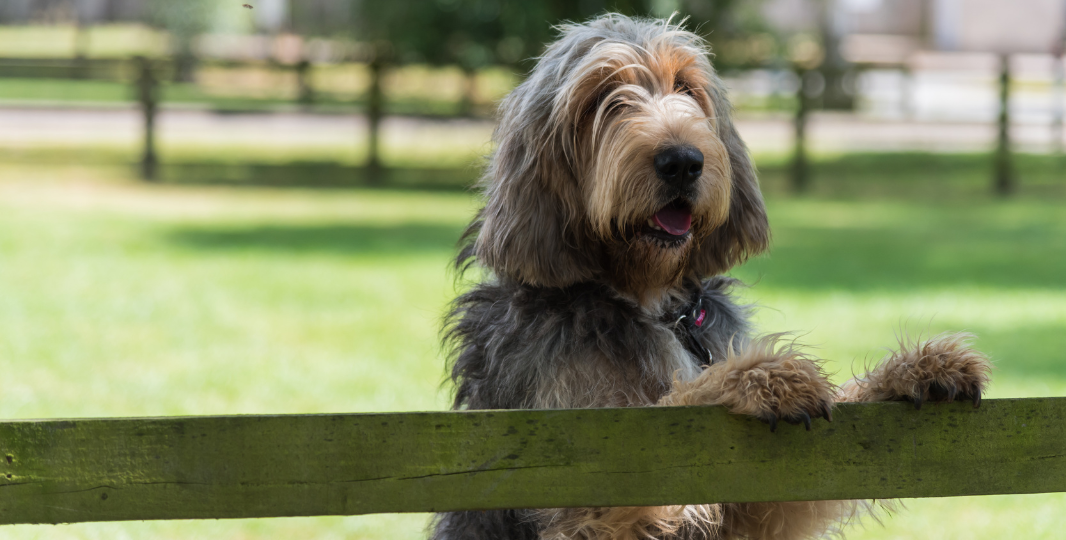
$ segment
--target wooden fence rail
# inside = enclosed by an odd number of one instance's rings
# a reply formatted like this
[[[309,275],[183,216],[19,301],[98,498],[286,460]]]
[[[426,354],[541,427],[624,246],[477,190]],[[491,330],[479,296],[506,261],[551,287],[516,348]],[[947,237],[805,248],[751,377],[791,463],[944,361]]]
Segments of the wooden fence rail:
[[[816,421],[811,431],[785,424],[774,434],[759,420],[731,415],[717,407],[256,416],[183,417],[14,421],[0,422],[0,524],[167,519],[234,518],[440,511],[444,510],[601,505],[649,505],[735,501],[921,497],[1066,491],[1066,398],[986,400],[978,410],[963,402],[916,409],[905,403],[840,404],[831,423]]]

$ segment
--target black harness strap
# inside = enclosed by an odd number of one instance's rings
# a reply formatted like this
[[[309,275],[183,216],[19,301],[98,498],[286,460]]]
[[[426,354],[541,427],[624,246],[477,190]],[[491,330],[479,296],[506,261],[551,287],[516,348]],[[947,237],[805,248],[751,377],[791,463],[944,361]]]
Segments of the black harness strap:
[[[701,364],[713,364],[713,356],[697,337],[700,328],[706,322],[707,314],[703,304],[703,292],[702,287],[697,287],[693,300],[672,314],[672,319],[675,334],[688,351],[694,355]]]

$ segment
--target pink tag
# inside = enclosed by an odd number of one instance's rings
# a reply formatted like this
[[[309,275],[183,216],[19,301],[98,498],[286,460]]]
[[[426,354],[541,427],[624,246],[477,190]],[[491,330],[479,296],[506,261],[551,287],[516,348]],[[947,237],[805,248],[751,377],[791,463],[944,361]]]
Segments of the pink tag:
[[[694,322],[695,326],[699,327],[703,325],[702,324],[705,318],[706,313],[705,310],[701,309],[697,318],[696,318]]]

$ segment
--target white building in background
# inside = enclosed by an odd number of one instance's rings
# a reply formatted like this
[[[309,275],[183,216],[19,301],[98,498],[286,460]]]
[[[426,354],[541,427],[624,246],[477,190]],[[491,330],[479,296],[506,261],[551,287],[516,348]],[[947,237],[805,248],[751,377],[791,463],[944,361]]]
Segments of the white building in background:
[[[0,0],[0,24],[23,23],[30,20],[49,19],[49,15],[75,17],[82,22],[95,23],[111,21],[124,21],[141,20],[147,12],[146,0]],[[177,2],[183,0],[171,0]]]
[[[1049,53],[1061,47],[1066,29],[1066,2],[1058,0],[937,0],[933,3],[934,43],[939,50],[1014,53]]]
[[[1066,0],[766,0],[764,13],[773,26],[785,32],[817,32],[822,24],[827,24],[840,36],[873,36],[911,40],[917,48],[926,50],[1025,53],[1049,53],[1062,43],[1066,28]],[[821,11],[826,5],[829,9],[828,13]]]
[[[830,30],[839,40],[841,57],[862,66],[853,87],[860,96],[859,109],[864,115],[885,119],[906,119],[940,122],[993,122],[999,113],[999,54],[1010,54],[1010,67],[1014,80],[1036,83],[1014,85],[1009,101],[1013,125],[1054,126],[1049,130],[1039,129],[1040,137],[1029,137],[1026,147],[1032,150],[1048,149],[1048,134],[1054,142],[1062,137],[1061,120],[1066,109],[1066,92],[1062,92],[1063,60],[1055,60],[1066,35],[1066,0],[765,0],[764,12],[771,25],[786,34],[796,33],[820,34]],[[784,86],[776,85],[768,89],[739,80],[736,86],[757,96],[762,92],[780,92]]]

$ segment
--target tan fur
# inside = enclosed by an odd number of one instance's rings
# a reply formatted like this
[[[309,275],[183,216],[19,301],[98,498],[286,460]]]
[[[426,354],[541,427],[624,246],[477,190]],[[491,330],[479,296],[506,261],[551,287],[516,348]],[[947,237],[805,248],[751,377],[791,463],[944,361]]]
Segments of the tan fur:
[[[769,247],[770,231],[753,163],[731,119],[732,110],[701,38],[668,21],[638,21],[608,14],[585,25],[563,25],[560,40],[548,47],[534,72],[501,103],[495,150],[482,181],[486,204],[465,234],[472,241],[460,261],[474,257],[499,280],[542,289],[562,289],[575,284],[602,284],[655,317],[664,316],[664,303],[689,295],[682,283],[723,273]],[[726,356],[700,372],[671,329],[663,328],[654,357],[627,364],[600,352],[584,350],[575,358],[545,358],[536,367],[526,405],[541,408],[671,405],[724,405],[733,413],[757,416],[775,426],[778,421],[806,425],[818,417],[830,419],[833,402],[841,400],[869,401],[980,395],[988,380],[988,360],[968,347],[967,334],[946,335],[927,342],[905,344],[873,371],[838,390],[827,379],[819,362],[779,336],[732,343]],[[870,501],[816,501],[645,507],[553,509],[533,511],[544,540],[631,540],[681,538],[796,540],[834,533]],[[666,147],[682,145],[697,148],[704,156],[703,174],[692,182],[691,193],[668,195],[654,168],[654,157]],[[691,208],[691,235],[672,244],[660,244],[648,235],[636,234],[658,211],[682,198]],[[634,29],[623,39],[610,28]]]
[[[649,507],[587,508],[544,510],[541,515],[550,525],[541,538],[548,540],[580,539],[585,540],[638,540],[669,537],[684,527],[694,527],[704,530],[709,537],[789,540],[814,537],[835,529],[855,514],[858,504],[852,501],[818,501],[814,502],[758,503]],[[837,390],[826,378],[818,362],[804,354],[792,343],[784,343],[779,334],[752,341],[741,353],[730,354],[725,362],[713,365],[693,379],[675,379],[672,391],[658,402],[665,406],[696,405],[725,405],[734,413],[769,418],[795,419],[801,412],[815,417],[828,412]]]
[[[857,501],[803,501],[797,502],[746,503],[676,506],[554,509],[538,511],[539,517],[549,524],[540,537],[544,540],[656,540],[672,538],[680,533],[698,530],[708,538],[760,540],[797,540],[840,534],[841,528],[859,515],[859,510],[869,506]]]
[[[752,341],[740,354],[730,354],[725,362],[713,365],[693,381],[676,381],[673,392],[660,401],[660,405],[724,405],[733,413],[750,415],[775,422],[779,418],[796,423],[803,413],[811,417],[829,415],[836,391],[825,375],[819,362],[800,351],[794,343],[784,343],[781,335],[773,335]],[[817,501],[728,504],[720,505],[719,513],[723,519],[719,536],[723,538],[777,539],[784,540],[811,538],[838,527],[855,513],[856,503],[849,501]]]
[[[721,522],[720,505],[691,505],[685,506],[591,508],[557,509],[540,511],[541,518],[549,525],[541,535],[541,540],[640,540],[670,538],[683,530],[699,529],[709,536],[716,536]]]
[[[772,335],[751,342],[742,352],[729,355],[725,362],[714,364],[693,381],[675,381],[673,392],[662,399],[660,405],[674,406],[689,405],[724,405],[733,413],[751,415],[766,419],[774,418],[793,418],[804,411],[812,416],[820,416],[831,408],[837,390],[827,379],[819,363],[799,350],[793,343],[782,343],[782,335]]]
[[[784,343],[781,335],[771,335],[751,342],[740,354],[731,354],[724,363],[711,366],[693,381],[675,381],[674,390],[660,401],[660,405],[724,405],[732,412],[767,419],[772,417],[795,420],[797,413],[804,412],[812,417],[824,413],[828,416],[833,403],[841,394],[826,378],[819,361],[806,355],[793,343]],[[755,540],[796,540],[840,533],[848,522],[872,510],[873,501],[802,501],[796,502],[732,503],[717,505],[711,514],[721,517],[714,530],[717,538],[743,538]]]
[[[692,379],[699,375],[699,369],[692,363],[683,347],[675,339],[665,340],[671,345],[661,356],[660,361],[643,368],[636,364],[620,369],[601,355],[593,354],[582,358],[580,362],[567,363],[549,368],[552,372],[539,380],[550,380],[551,384],[536,388],[534,408],[579,408],[649,406],[654,405],[671,387],[673,378]]]
[[[690,246],[665,251],[640,239],[618,242],[618,233],[643,223],[664,204],[657,192],[661,185],[652,166],[654,155],[668,145],[686,144],[698,148],[704,156],[704,170],[698,182],[698,197],[693,206],[693,237],[689,244],[694,245],[724,222],[728,215],[732,173],[728,152],[718,133],[714,107],[703,90],[692,90],[712,83],[695,68],[701,51],[670,47],[667,33],[642,50],[611,42],[597,44],[576,71],[580,74],[561,90],[568,98],[557,103],[565,144],[562,151],[575,167],[591,232],[605,245],[613,267],[625,270],[611,273],[616,286],[635,295],[643,304],[652,304],[660,290],[677,284],[686,273]]]
[[[496,149],[482,182],[487,203],[466,234],[475,238],[473,252],[481,263],[496,273],[531,285],[558,287],[589,280],[607,282],[651,308],[687,276],[717,274],[768,247],[769,229],[752,162],[730,118],[731,107],[707,58],[706,43],[677,25],[663,20],[648,42],[638,45],[601,38],[574,43],[563,40],[548,47],[540,68],[501,103]],[[665,250],[632,233],[667,203],[652,164],[655,154],[669,145],[695,146],[704,156],[703,172],[693,190],[691,236],[682,247]],[[546,61],[558,58],[559,66]]]
[[[859,508],[865,508],[865,504],[855,501],[802,501],[796,502],[746,503],[721,505],[723,518],[721,538],[741,538],[753,540],[796,540],[841,534],[841,529],[851,520],[859,516]]]
[[[969,347],[974,337],[967,333],[945,333],[926,341],[900,339],[899,350],[889,355],[864,376],[850,381],[843,387],[840,401],[869,401],[914,400],[953,401],[956,396],[965,396],[979,404],[979,399],[989,381],[991,364],[985,355]],[[955,389],[956,395],[930,394],[937,388],[945,390]]]

